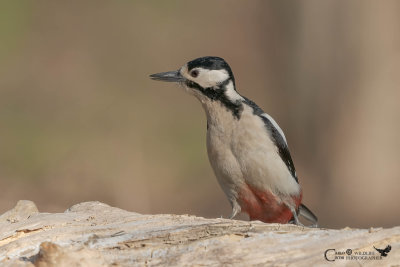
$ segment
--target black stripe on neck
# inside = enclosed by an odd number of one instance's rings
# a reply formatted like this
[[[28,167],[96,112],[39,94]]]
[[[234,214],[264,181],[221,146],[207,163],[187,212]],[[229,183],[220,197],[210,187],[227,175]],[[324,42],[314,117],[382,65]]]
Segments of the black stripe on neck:
[[[226,86],[228,85],[231,80],[232,79],[227,79],[216,88],[210,88],[212,87],[204,88],[202,87],[198,84],[192,81],[186,80],[185,85],[191,88],[195,89],[199,91],[205,96],[209,98],[210,100],[214,101],[218,101],[224,105],[228,110],[232,112],[233,116],[238,119],[240,119],[241,113],[243,109],[242,101],[238,100],[234,102],[233,102],[229,99],[226,97],[225,92],[227,90]]]

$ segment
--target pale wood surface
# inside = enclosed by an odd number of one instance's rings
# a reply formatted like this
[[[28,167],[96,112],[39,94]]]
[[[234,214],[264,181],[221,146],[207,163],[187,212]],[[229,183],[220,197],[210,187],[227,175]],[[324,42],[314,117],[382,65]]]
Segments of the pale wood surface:
[[[144,215],[115,208],[99,202],[89,202],[77,204],[63,213],[39,213],[34,203],[29,201],[20,201],[15,208],[0,216],[0,266],[160,266],[400,266],[400,226],[389,229],[353,229],[347,228],[338,230],[326,229],[313,229],[289,225],[270,224],[224,219],[209,219],[185,215]],[[334,249],[338,251],[353,250],[353,256],[356,251],[374,252],[375,257],[379,255],[372,246],[383,248],[390,244],[392,248],[387,257],[380,260],[337,260],[331,263],[325,260],[324,255],[325,249]]]

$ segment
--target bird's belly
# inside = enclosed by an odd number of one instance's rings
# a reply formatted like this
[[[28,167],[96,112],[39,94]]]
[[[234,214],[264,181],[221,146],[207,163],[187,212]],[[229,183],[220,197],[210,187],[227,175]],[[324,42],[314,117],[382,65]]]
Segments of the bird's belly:
[[[244,178],[246,183],[259,190],[264,191],[268,190],[277,195],[297,195],[301,192],[299,185],[293,177],[279,155],[277,147],[269,136],[261,119],[257,117],[253,116],[248,113],[243,113],[236,131],[233,132],[232,141],[232,152],[240,166]]]
[[[291,214],[288,204],[293,207],[297,199],[301,199],[301,188],[293,177],[280,157],[276,146],[268,135],[262,120],[253,114],[251,110],[244,108],[240,119],[234,119],[230,113],[221,112],[208,117],[207,148],[209,159],[219,183],[231,202],[238,202],[244,212],[248,213],[252,219],[258,219],[264,221],[281,221],[290,220]]]
[[[232,151],[239,165],[246,183],[259,190],[264,191],[270,191],[275,194],[280,195],[298,195],[300,192],[300,187],[299,185],[288,170],[286,166],[279,156],[276,150],[272,147],[260,145],[259,147],[253,147],[253,149],[246,148],[239,151]]]
[[[227,143],[226,137],[215,135],[211,135],[208,131],[207,136],[207,150],[210,163],[213,169],[219,183],[221,187],[227,196],[231,203],[237,199],[238,197],[239,188],[244,184],[244,180],[240,166],[232,152],[228,142]]]
[[[248,154],[247,161],[241,163],[246,165],[241,165],[239,161],[240,157],[236,156],[231,149],[231,144],[227,141],[230,138],[218,138],[214,135],[211,137],[208,133],[207,138],[207,148],[210,162],[219,183],[231,203],[236,202],[240,205],[241,211],[247,213],[251,220],[259,220],[264,222],[287,223],[292,219],[292,213],[288,206],[291,206],[297,209],[301,202],[301,192],[297,186],[294,194],[283,194],[278,191],[278,193],[273,192],[272,187],[274,179],[270,179],[271,172],[264,166],[269,166],[265,162],[257,167],[258,161],[252,158],[250,151],[242,151],[242,154]],[[259,169],[257,171],[251,170],[251,168]],[[289,182],[294,179],[291,176]],[[281,179],[282,177],[276,177]]]

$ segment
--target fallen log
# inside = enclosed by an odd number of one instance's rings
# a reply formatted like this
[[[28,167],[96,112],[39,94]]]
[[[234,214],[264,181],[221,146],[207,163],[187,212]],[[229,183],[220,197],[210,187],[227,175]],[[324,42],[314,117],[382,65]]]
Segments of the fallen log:
[[[32,201],[19,201],[13,209],[0,216],[0,266],[193,266],[322,266],[333,262],[348,266],[394,266],[400,264],[400,226],[389,229],[376,228],[366,229],[355,229],[345,228],[339,230],[301,227],[293,225],[267,224],[256,221],[244,221],[224,219],[209,219],[186,215],[144,215],[127,211],[98,202],[87,202],[74,205],[63,213],[40,213]],[[389,245],[391,249],[384,257],[374,248],[383,249]]]

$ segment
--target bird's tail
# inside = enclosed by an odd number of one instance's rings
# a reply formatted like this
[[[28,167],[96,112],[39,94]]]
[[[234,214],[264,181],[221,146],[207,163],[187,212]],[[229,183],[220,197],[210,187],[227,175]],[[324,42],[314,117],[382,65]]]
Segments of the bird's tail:
[[[318,219],[314,213],[303,204],[300,204],[299,209],[299,215],[303,216],[304,218],[313,223],[311,226],[312,227],[318,227]]]

